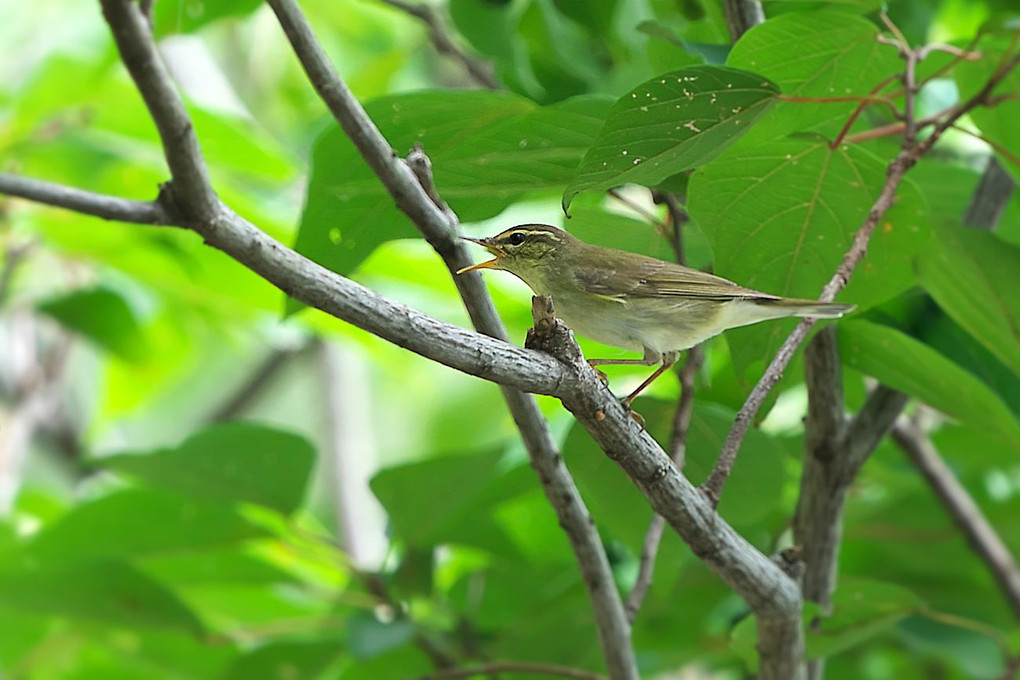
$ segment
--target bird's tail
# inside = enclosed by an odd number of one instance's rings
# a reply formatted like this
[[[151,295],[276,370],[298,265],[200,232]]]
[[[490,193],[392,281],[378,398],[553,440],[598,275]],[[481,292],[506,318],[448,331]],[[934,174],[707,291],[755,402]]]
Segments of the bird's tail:
[[[838,318],[854,310],[856,306],[851,304],[829,303],[813,300],[786,298],[777,298],[773,299],[759,299],[754,301],[758,306],[771,309],[777,317],[784,316],[823,318]]]

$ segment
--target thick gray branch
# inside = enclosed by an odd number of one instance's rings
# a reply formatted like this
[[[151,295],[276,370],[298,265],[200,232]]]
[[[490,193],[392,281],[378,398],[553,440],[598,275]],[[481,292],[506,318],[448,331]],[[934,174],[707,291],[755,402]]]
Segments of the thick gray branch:
[[[906,403],[907,396],[880,386],[873,391],[857,416],[848,422],[844,413],[842,369],[834,327],[830,326],[821,330],[808,345],[805,354],[805,377],[809,396],[808,413],[805,423],[805,454],[798,503],[794,519],[794,537],[803,561],[802,592],[805,599],[819,604],[824,614],[830,610],[832,594],[836,587],[838,558],[842,537],[842,521],[847,492],[860,468],[888,430]],[[807,671],[810,680],[819,680],[824,674],[824,658],[808,662]]]
[[[1017,618],[1020,619],[1020,570],[1015,559],[968,492],[957,479],[923,431],[914,423],[900,422],[893,431],[893,438],[904,451],[922,474],[969,543],[991,572]]]

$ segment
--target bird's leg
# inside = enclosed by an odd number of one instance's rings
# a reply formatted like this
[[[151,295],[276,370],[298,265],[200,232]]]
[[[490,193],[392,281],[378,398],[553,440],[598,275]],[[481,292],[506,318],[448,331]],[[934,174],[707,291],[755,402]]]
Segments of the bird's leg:
[[[609,382],[608,377],[604,372],[594,367],[601,365],[641,365],[646,366],[656,364],[660,359],[657,353],[650,354],[649,350],[646,350],[643,359],[588,359],[587,362],[596,372],[600,380],[604,385],[608,386]]]
[[[664,372],[676,363],[680,352],[666,352],[661,355],[662,364],[641,384],[629,395],[622,400],[622,404],[629,409],[634,399],[649,385]],[[646,349],[646,358],[648,358],[648,353]]]

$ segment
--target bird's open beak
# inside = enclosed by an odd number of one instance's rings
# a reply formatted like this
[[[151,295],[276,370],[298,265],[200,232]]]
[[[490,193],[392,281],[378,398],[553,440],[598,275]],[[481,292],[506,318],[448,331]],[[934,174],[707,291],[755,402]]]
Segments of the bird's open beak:
[[[487,239],[478,239],[466,237],[462,237],[463,239],[482,246],[496,257],[492,259],[460,269],[455,273],[460,274],[472,271],[489,268],[494,268],[498,263],[500,259],[504,254],[503,249],[490,243]]]

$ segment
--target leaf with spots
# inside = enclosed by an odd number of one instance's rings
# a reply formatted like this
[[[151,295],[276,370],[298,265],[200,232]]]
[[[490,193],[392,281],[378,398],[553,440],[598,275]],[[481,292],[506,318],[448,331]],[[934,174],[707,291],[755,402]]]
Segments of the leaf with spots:
[[[247,423],[230,423],[206,429],[194,435],[179,446],[143,454],[125,453],[97,461],[104,468],[143,480],[152,485],[171,489],[202,500],[220,503],[246,502],[266,506],[288,514],[300,507],[314,463],[315,453],[311,444],[302,437],[266,426]]]
[[[575,195],[586,190],[598,191],[629,183],[654,185],[677,173],[706,163],[720,154],[746,131],[763,113],[779,92],[778,86],[757,75],[730,68],[706,66],[694,66],[665,74],[647,81],[622,97],[614,104],[596,140],[588,151],[563,197],[563,206],[566,211]]]
[[[715,273],[743,285],[780,296],[816,298],[843,258],[886,178],[882,162],[855,145],[832,149],[822,140],[792,138],[746,148],[744,143],[691,176],[688,209],[712,245],[715,257]],[[874,232],[867,254],[839,299],[866,308],[893,297],[915,283],[911,259],[921,250],[928,236],[926,203],[914,187],[906,181],[901,187],[896,204]],[[739,376],[754,361],[767,361],[790,329],[791,322],[767,322],[727,332]]]

